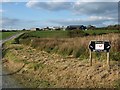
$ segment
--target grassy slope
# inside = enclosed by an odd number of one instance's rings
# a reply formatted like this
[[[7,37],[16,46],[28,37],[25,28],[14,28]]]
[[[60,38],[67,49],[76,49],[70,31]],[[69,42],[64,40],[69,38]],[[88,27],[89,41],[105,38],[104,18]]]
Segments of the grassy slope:
[[[7,47],[6,53],[3,60],[3,66],[8,68],[11,72],[14,72],[18,70],[22,67],[23,67],[20,71],[14,74],[20,82],[21,83],[25,85],[27,87],[36,88],[50,88],[48,87],[56,88],[54,87],[61,88],[85,88],[112,88],[118,86],[117,79],[118,81],[118,71],[120,67],[117,66],[118,63],[115,61],[111,61],[111,68],[109,71],[106,65],[106,61],[95,61],[93,65],[94,66],[89,66],[89,65],[88,61],[79,61],[78,59],[74,58],[64,58],[56,54],[50,54],[43,51],[39,51],[30,47],[21,45],[19,44],[10,44],[9,42],[9,44]],[[25,64],[25,67],[22,66]]]
[[[120,38],[119,40],[120,34],[115,33],[114,35],[114,33],[112,34],[101,35],[95,36],[79,37],[71,38],[28,38],[30,37],[22,39],[21,39],[20,43],[21,43],[28,46],[29,45],[35,48],[42,50],[44,50],[50,53],[57,53],[62,55],[65,56],[73,55],[73,57],[80,58],[82,60],[83,60],[89,57],[89,53],[88,46],[90,41],[93,40],[107,40],[111,41],[111,44],[112,48],[111,46],[110,56],[112,60],[119,60],[120,56]],[[95,55],[99,57],[100,56],[103,58],[101,59],[105,59],[106,57],[105,53],[101,54],[96,53]],[[35,34],[40,35],[36,32],[30,32],[30,34],[28,33],[29,36],[31,33],[35,35],[34,33],[37,33]],[[24,37],[27,35],[22,36]],[[37,37],[39,36],[34,36]],[[39,33],[41,33],[40,31]],[[44,36],[45,37],[45,33]]]
[[[76,58],[68,58],[64,57],[64,58],[59,55],[53,53],[47,53],[37,48],[41,48],[42,47],[48,49],[55,45],[59,47],[58,49],[63,53],[64,52],[68,49],[73,48],[73,50],[78,50],[79,46],[80,47],[79,51],[75,54],[81,54],[81,52],[85,55],[86,50],[81,50],[82,48],[87,49],[88,42],[92,39],[96,39],[94,38],[101,39],[110,39],[112,42],[112,50],[118,50],[120,46],[116,47],[117,43],[118,44],[117,40],[119,40],[119,35],[117,34],[107,34],[109,35],[97,36],[92,36],[79,38],[75,38],[69,39],[67,38],[62,40],[58,39],[54,39],[48,38],[49,39],[34,38],[32,44],[31,42],[31,46],[35,47],[36,49],[31,48],[28,44],[25,46],[18,44],[12,44],[7,46],[7,49],[4,58],[5,62],[6,61],[3,65],[13,72],[17,70],[21,67],[19,63],[24,63],[25,67],[21,69],[21,71],[16,75],[21,82],[25,85],[29,87],[39,87],[37,88],[44,87],[80,87],[84,88],[89,87],[95,88],[96,87],[102,87],[106,88],[107,87],[112,88],[118,86],[118,83],[116,83],[118,79],[118,65],[117,61],[111,61],[111,69],[109,70],[105,67],[102,66],[105,65],[106,67],[106,61],[102,61],[102,62],[97,59],[95,60],[98,60],[98,63],[95,62],[93,66],[91,67],[87,64],[89,64],[87,60],[81,61]],[[24,43],[26,43],[31,40],[25,39]],[[43,34],[42,33],[43,37],[45,37],[50,34]],[[35,35],[39,35],[37,31]],[[118,59],[120,59],[119,56]],[[32,33],[34,32],[29,32]],[[61,44],[56,44],[59,43]],[[118,56],[113,56],[116,57]]]
[[[3,39],[5,39],[15,34],[20,33],[18,32],[0,32],[0,40]]]

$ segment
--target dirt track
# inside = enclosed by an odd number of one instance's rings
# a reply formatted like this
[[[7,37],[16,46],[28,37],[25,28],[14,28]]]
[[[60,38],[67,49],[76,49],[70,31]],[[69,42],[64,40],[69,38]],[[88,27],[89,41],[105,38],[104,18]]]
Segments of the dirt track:
[[[13,77],[12,75],[7,75],[10,73],[5,69],[3,69],[2,64],[2,59],[1,61],[2,55],[2,43],[3,43],[16,37],[20,35],[21,34],[23,33],[18,34],[14,35],[13,36],[1,41],[0,39],[0,89],[3,88],[22,88],[23,86],[16,81]]]

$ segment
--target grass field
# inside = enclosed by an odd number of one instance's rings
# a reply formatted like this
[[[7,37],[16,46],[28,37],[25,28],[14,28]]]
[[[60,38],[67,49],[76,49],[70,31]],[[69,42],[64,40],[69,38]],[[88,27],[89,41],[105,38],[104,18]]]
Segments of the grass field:
[[[0,40],[5,39],[15,34],[20,33],[18,32],[0,32]]]
[[[53,39],[53,37],[58,38],[63,37],[61,38],[68,37],[67,33],[68,35],[68,32],[66,31],[35,31],[33,32],[28,32],[27,35],[31,37],[32,36],[33,37],[46,38],[52,37]]]
[[[27,34],[25,36],[29,37],[33,37],[44,38],[54,38],[52,37],[57,38],[68,38],[69,37],[69,33],[68,35],[69,31],[34,31],[32,32],[25,33]],[[118,30],[88,30],[83,32],[86,33],[89,35],[99,35],[111,33],[119,33],[120,31]]]

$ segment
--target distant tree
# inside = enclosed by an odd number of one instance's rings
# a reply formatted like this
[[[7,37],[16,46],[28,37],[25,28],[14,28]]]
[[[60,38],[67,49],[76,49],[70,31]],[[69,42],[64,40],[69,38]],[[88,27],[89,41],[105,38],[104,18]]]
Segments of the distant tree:
[[[36,31],[40,31],[40,28],[36,28]]]
[[[23,29],[24,32],[26,29]]]
[[[115,24],[117,25],[111,25],[107,26],[107,29],[110,30],[120,30],[120,25],[118,24],[119,25]]]

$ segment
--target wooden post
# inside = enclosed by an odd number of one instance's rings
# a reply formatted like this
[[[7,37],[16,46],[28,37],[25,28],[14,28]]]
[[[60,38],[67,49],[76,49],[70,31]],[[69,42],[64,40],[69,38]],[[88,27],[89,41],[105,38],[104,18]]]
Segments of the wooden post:
[[[90,57],[89,55],[90,66],[92,66],[92,53],[90,49],[89,48]]]
[[[110,65],[110,61],[109,52],[107,52],[107,65],[109,66]]]

